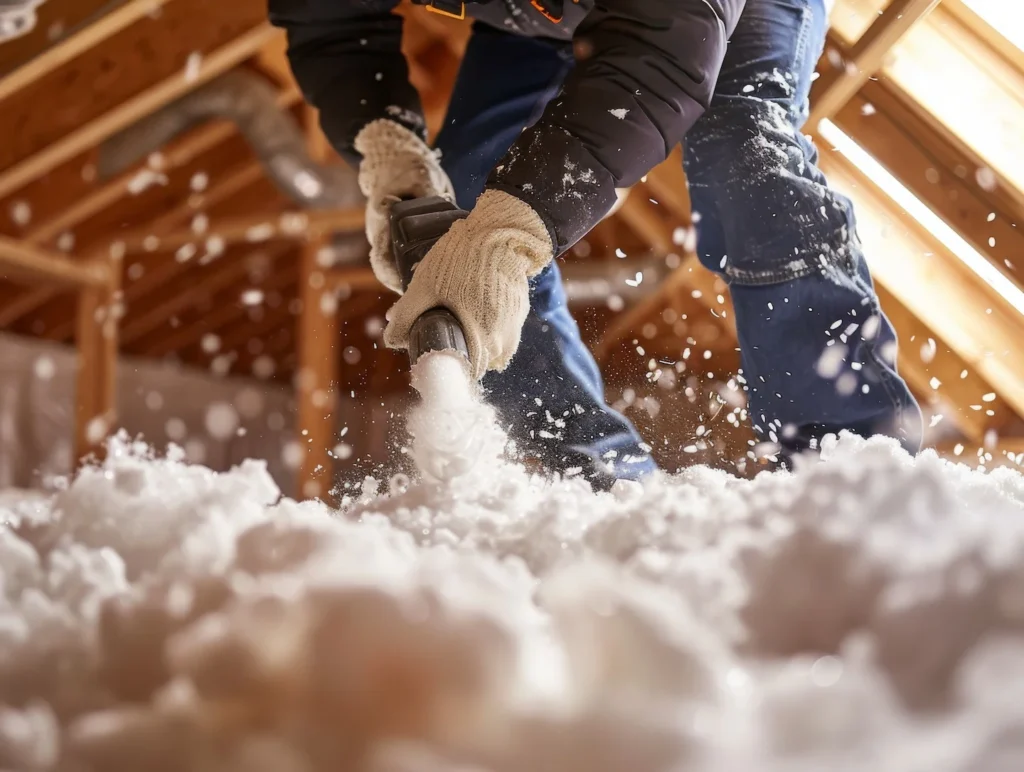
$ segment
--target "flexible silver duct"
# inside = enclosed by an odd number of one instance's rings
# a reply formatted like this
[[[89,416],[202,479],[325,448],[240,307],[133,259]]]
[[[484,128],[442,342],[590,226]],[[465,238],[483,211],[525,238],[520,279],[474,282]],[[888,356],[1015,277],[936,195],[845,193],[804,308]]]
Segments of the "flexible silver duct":
[[[353,171],[344,165],[327,165],[316,162],[308,153],[303,133],[292,115],[277,105],[275,89],[257,74],[243,70],[233,70],[190,93],[108,139],[99,149],[98,170],[101,177],[108,178],[125,171],[188,129],[212,119],[226,119],[234,122],[260,161],[267,175],[285,196],[303,209],[334,209],[361,205],[363,201]]]
[[[0,0],[0,43],[20,37],[31,31],[37,23],[36,10],[46,0]]]

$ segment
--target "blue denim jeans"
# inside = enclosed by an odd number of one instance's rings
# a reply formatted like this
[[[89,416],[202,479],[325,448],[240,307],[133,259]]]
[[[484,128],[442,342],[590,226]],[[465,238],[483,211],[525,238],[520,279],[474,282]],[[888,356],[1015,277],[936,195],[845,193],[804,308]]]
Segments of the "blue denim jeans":
[[[828,27],[824,0],[750,0],[732,37],[711,107],[685,138],[684,160],[698,233],[698,254],[704,266],[722,275],[730,287],[752,422],[756,432],[765,440],[778,444],[784,457],[815,445],[823,434],[848,429],[862,435],[885,434],[896,437],[912,454],[919,449],[922,430],[921,411],[895,366],[896,335],[880,307],[858,238],[852,202],[831,189],[817,165],[818,151],[800,130],[807,118],[809,90]]]
[[[920,410],[894,366],[895,333],[879,306],[857,239],[852,203],[830,189],[816,165],[817,151],[799,129],[806,119],[811,76],[823,47],[827,19],[822,0],[749,0],[730,44],[712,107],[687,136],[684,157],[698,229],[698,249],[703,264],[724,276],[732,295],[752,423],[758,435],[779,445],[784,457],[814,445],[822,434],[846,428],[865,435],[883,433],[898,437],[909,450],[917,451],[921,429]],[[531,282],[531,309],[518,351],[507,371],[486,375],[484,384],[517,442],[552,470],[608,465],[611,476],[636,478],[656,468],[631,423],[605,405],[600,374],[569,313],[556,264]],[[515,36],[477,24],[467,49],[444,124],[436,143],[463,207],[471,207],[489,172],[522,129],[537,119],[573,65],[568,44]]]

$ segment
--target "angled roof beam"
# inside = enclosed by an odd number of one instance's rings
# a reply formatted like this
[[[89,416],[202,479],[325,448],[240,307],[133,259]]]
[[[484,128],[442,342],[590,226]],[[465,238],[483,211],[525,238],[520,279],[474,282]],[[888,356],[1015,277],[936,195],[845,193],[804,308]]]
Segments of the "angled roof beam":
[[[1013,414],[1004,401],[998,398],[986,403],[984,396],[995,391],[981,375],[950,348],[948,342],[940,338],[880,282],[876,286],[882,308],[897,331],[899,338],[898,370],[923,405],[927,405],[934,415],[943,416],[934,425],[938,434],[943,433],[947,421],[970,441],[980,444],[990,430],[1000,428],[1012,420]]]
[[[968,170],[978,167],[978,161],[946,132],[939,130],[906,105],[908,96],[892,82],[867,84],[835,117],[835,123],[882,164],[935,213],[953,228],[996,268],[1019,287],[1024,289],[1024,263],[1020,260],[1024,247],[1024,211],[1004,193],[1009,189],[1002,185],[996,190],[985,190]]]
[[[851,48],[845,71],[812,92],[812,105],[807,125],[813,130],[821,120],[833,117],[881,66],[888,52],[916,23],[934,9],[940,0],[891,0],[891,2]]]
[[[35,154],[21,161],[0,174],[0,198],[7,196],[44,175],[63,163],[103,141],[117,132],[233,67],[252,56],[280,32],[266,22],[255,27],[203,58],[197,76],[189,81],[177,73],[116,107]]]
[[[356,232],[364,227],[364,209],[360,207],[340,210],[308,211],[294,211],[275,214],[258,213],[252,215],[224,218],[210,222],[203,235],[197,235],[191,227],[185,227],[157,237],[148,227],[111,239],[110,248],[119,254],[175,250],[188,245],[206,245],[207,249],[219,249],[235,243],[257,243],[275,240],[305,241],[336,232]]]
[[[977,172],[987,198],[998,204],[995,211],[1024,213],[1024,166],[1019,157],[1019,131],[1015,131],[1024,120],[1024,70],[1000,55],[993,42],[997,32],[990,29],[987,35],[979,35],[946,3],[940,4],[895,45],[880,72],[878,82],[864,84],[863,94],[881,85],[897,100],[914,123],[904,129],[915,138],[927,126],[927,133],[943,139],[942,146],[954,148],[966,162],[957,161],[956,174],[967,181]],[[858,25],[850,20],[874,9],[878,0],[843,0],[843,7],[849,11],[836,14],[836,23],[829,34],[829,48],[845,56],[855,46]],[[830,79],[830,63],[825,63],[819,89]],[[941,159],[940,148],[928,143],[929,148]],[[957,99],[949,99],[949,93],[957,93]]]
[[[77,32],[47,49],[17,69],[0,79],[0,101],[29,85],[146,16],[151,14],[169,0],[131,0],[116,9],[98,18]]]
[[[90,193],[54,217],[38,225],[26,234],[25,239],[30,242],[39,244],[47,242],[128,196],[138,168],[128,170],[96,190]],[[163,151],[164,159],[164,171],[169,173],[186,165],[205,152],[214,148],[235,134],[237,129],[232,122],[222,120],[211,122],[195,129]],[[287,89],[279,93],[277,101],[282,110],[289,108],[298,102],[300,95],[297,89]]]
[[[199,342],[205,334],[216,333],[235,320],[245,316],[249,310],[236,295],[232,302],[223,302],[215,304],[209,312],[200,315],[196,320],[177,328],[172,328],[168,325],[169,332],[165,334],[155,330],[137,343],[138,353],[146,357],[160,357],[174,353],[178,353]],[[279,270],[256,287],[266,293],[285,290],[295,285],[297,278],[294,266],[287,266],[288,270]],[[220,299],[224,301],[224,293],[220,293]]]
[[[991,24],[969,7],[961,0],[944,0],[943,9],[956,18],[969,31],[990,46],[1008,63],[1024,74],[1024,51],[1004,35],[1001,30],[993,28]]]
[[[1024,336],[1024,316],[986,282],[955,256],[950,249],[886,194],[867,174],[838,152],[833,151],[822,154],[822,169],[838,189],[850,196],[857,207],[860,234],[872,272],[880,283],[980,375],[1017,414],[1024,415],[1024,370],[1019,365],[1019,342]]]
[[[189,292],[174,292],[148,306],[138,314],[130,314],[122,325],[122,337],[123,345],[130,346],[150,333],[173,316],[186,309],[194,303],[195,297]],[[242,254],[223,257],[221,266],[203,272],[197,279],[204,295],[213,296],[241,282],[251,271],[250,261]],[[269,264],[275,266],[284,256],[289,254],[294,245],[280,244],[274,249],[267,251],[266,256]]]
[[[4,236],[0,236],[0,276],[16,281],[45,282],[67,287],[106,287],[110,281],[110,269],[106,261],[85,261],[77,262],[67,258]]]
[[[22,293],[6,304],[0,305],[0,329],[8,327],[19,319],[44,305],[56,293],[52,287],[38,287],[31,291]],[[214,185],[201,195],[205,206],[214,205],[259,178],[262,172],[257,161]],[[186,265],[173,260],[163,262],[156,270],[149,270],[139,280],[129,283],[125,289],[125,300],[130,301],[146,290],[165,283],[177,273],[185,269]],[[185,203],[160,217],[151,224],[151,232],[158,236],[176,226],[187,216],[193,215],[197,211]],[[73,324],[70,320],[55,324],[47,323],[43,337],[54,340],[66,340],[73,332]],[[108,252],[105,242],[101,250],[85,249],[86,253],[98,257]]]

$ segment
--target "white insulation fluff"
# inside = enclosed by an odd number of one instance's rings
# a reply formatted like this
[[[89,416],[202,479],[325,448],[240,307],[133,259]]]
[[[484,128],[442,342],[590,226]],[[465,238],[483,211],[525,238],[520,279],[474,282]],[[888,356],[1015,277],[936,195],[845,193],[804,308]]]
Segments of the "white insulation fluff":
[[[249,462],[222,474],[120,440],[102,466],[87,468],[51,499],[4,502],[0,532],[0,769],[149,772],[363,772],[737,772],[752,771],[1016,772],[1024,766],[1024,477],[1010,469],[981,474],[925,453],[915,461],[888,441],[843,437],[795,473],[766,473],[749,482],[700,467],[595,495],[582,480],[546,481],[499,460],[449,482],[392,485],[389,495],[367,493],[341,510],[282,499],[261,462]]]

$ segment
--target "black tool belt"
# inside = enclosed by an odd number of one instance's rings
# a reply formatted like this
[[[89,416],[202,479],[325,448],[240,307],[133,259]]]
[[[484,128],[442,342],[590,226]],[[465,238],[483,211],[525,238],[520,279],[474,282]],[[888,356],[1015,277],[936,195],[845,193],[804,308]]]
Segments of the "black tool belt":
[[[442,15],[458,19],[465,18],[465,6],[469,3],[483,4],[494,0],[468,0],[464,2],[460,0],[412,0],[413,4],[425,6],[427,10]],[[531,0],[531,5],[552,23],[558,23],[562,20],[564,0]]]

